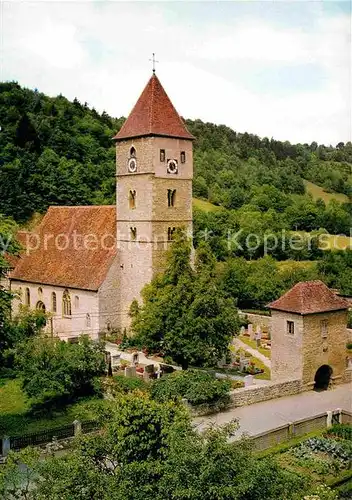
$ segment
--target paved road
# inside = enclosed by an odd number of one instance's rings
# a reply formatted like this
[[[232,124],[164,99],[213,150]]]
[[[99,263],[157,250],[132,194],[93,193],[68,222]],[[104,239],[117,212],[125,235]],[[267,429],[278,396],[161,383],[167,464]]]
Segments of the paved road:
[[[248,352],[253,356],[261,360],[264,365],[270,369],[271,369],[271,360],[261,353],[256,349],[252,348],[238,338],[234,338],[233,343],[237,348],[241,348]]]
[[[343,384],[334,389],[322,392],[311,391],[293,396],[285,397],[251,405],[234,409],[214,415],[206,417],[196,417],[195,422],[200,430],[212,423],[218,425],[222,425],[238,417],[240,426],[239,432],[251,435],[255,435],[287,423],[293,421],[316,415],[325,411],[332,410],[339,408],[352,411],[352,384]]]

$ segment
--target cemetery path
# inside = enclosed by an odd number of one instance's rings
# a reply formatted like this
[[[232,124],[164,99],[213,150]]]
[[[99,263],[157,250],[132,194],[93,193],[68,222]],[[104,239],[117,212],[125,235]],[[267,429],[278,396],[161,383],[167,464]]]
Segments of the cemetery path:
[[[249,353],[253,356],[260,360],[264,365],[270,369],[271,369],[271,363],[270,359],[265,356],[257,350],[253,348],[252,348],[237,338],[233,339],[233,343],[236,347],[241,348]]]
[[[240,426],[239,433],[246,433],[250,435],[255,435],[270,430],[293,421],[302,419],[322,413],[329,410],[344,409],[348,411],[352,411],[352,397],[351,384],[343,384],[335,388],[327,391],[318,392],[310,391],[292,396],[284,397],[250,405],[236,408],[213,415],[195,418],[194,422],[200,431],[212,424],[219,425],[223,425],[229,422],[234,418],[238,418]]]

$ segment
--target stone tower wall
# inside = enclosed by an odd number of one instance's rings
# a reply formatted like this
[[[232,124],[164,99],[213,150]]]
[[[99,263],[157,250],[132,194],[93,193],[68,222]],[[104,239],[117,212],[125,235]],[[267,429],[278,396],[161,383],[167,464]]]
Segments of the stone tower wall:
[[[303,334],[304,324],[302,315],[272,310],[271,329],[271,337],[272,341],[271,354],[271,379],[276,382],[283,381],[301,379],[303,374]],[[294,335],[287,334],[287,321],[294,321],[295,329]]]
[[[333,383],[341,383],[346,367],[347,315],[347,311],[335,311],[326,313],[308,315],[304,316],[304,320],[303,371],[303,383],[308,385],[311,389],[314,385],[314,379],[316,372],[321,365],[328,365],[333,369],[332,377]],[[327,339],[322,338],[321,323],[323,320],[327,320]]]
[[[128,328],[130,324],[129,307],[134,298],[140,301],[140,293],[145,284],[150,282],[153,276],[163,270],[165,263],[165,254],[171,243],[168,239],[168,228],[184,227],[187,231],[192,232],[192,190],[193,162],[192,141],[160,137],[149,137],[121,141],[117,143],[116,153],[117,167],[117,240],[119,260],[118,270],[120,287],[120,308],[121,328]],[[133,173],[127,172],[131,146],[136,149],[137,172]],[[167,172],[167,159],[178,159],[178,174],[172,174]],[[174,207],[168,206],[168,189],[177,190]],[[130,190],[136,191],[135,208],[130,208],[129,197]],[[136,240],[132,241],[131,228],[136,228],[137,234]],[[165,162],[160,161],[160,149],[165,150]],[[180,154],[185,151],[186,161],[182,164]]]

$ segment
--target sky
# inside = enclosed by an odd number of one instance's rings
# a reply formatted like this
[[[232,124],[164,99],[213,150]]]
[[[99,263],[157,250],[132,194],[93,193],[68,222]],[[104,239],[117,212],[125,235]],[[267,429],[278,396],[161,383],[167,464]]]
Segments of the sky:
[[[38,90],[52,96],[62,94],[71,100],[75,97],[101,112],[105,110],[113,117],[127,116],[152,73],[150,58],[154,51],[159,62],[156,66],[157,74],[179,113],[184,117],[228,125],[235,130],[293,142],[334,144],[351,139],[351,2],[325,1],[249,1],[197,2],[175,1],[171,2],[67,1],[0,1],[0,77],[2,81],[14,80],[26,87]]]

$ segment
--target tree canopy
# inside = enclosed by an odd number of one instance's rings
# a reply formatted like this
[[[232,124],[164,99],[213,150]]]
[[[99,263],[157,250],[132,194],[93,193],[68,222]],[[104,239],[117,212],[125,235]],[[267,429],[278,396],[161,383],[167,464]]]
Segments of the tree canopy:
[[[141,308],[133,308],[132,328],[136,336],[135,341],[152,352],[160,352],[185,368],[190,365],[209,366],[216,364],[217,360],[226,355],[231,337],[239,330],[239,321],[234,301],[230,298],[226,298],[215,275],[215,261],[209,249],[203,245],[197,252],[195,269],[191,265],[191,244],[180,230],[168,254],[166,269],[164,273],[154,278],[150,284],[145,287],[142,293],[143,299],[143,304]]]
[[[76,443],[76,448],[60,458],[53,457],[44,461],[35,461],[35,456],[22,453],[21,459],[29,462],[32,482],[31,490],[26,498],[53,500],[68,498],[112,500],[163,500],[167,498],[179,500],[291,500],[300,498],[307,483],[304,478],[281,469],[272,458],[258,460],[251,452],[249,442],[245,440],[229,443],[228,439],[237,428],[236,422],[217,430],[212,428],[202,434],[192,428],[190,419],[184,407],[171,402],[158,403],[145,396],[134,393],[122,397],[108,406],[106,414],[101,417],[104,422],[103,430],[96,435],[83,437]],[[18,481],[19,474],[13,466],[16,456],[11,456],[8,464],[0,473],[0,490],[3,494],[13,490],[13,484],[17,485],[17,491],[26,486],[25,480]]]

